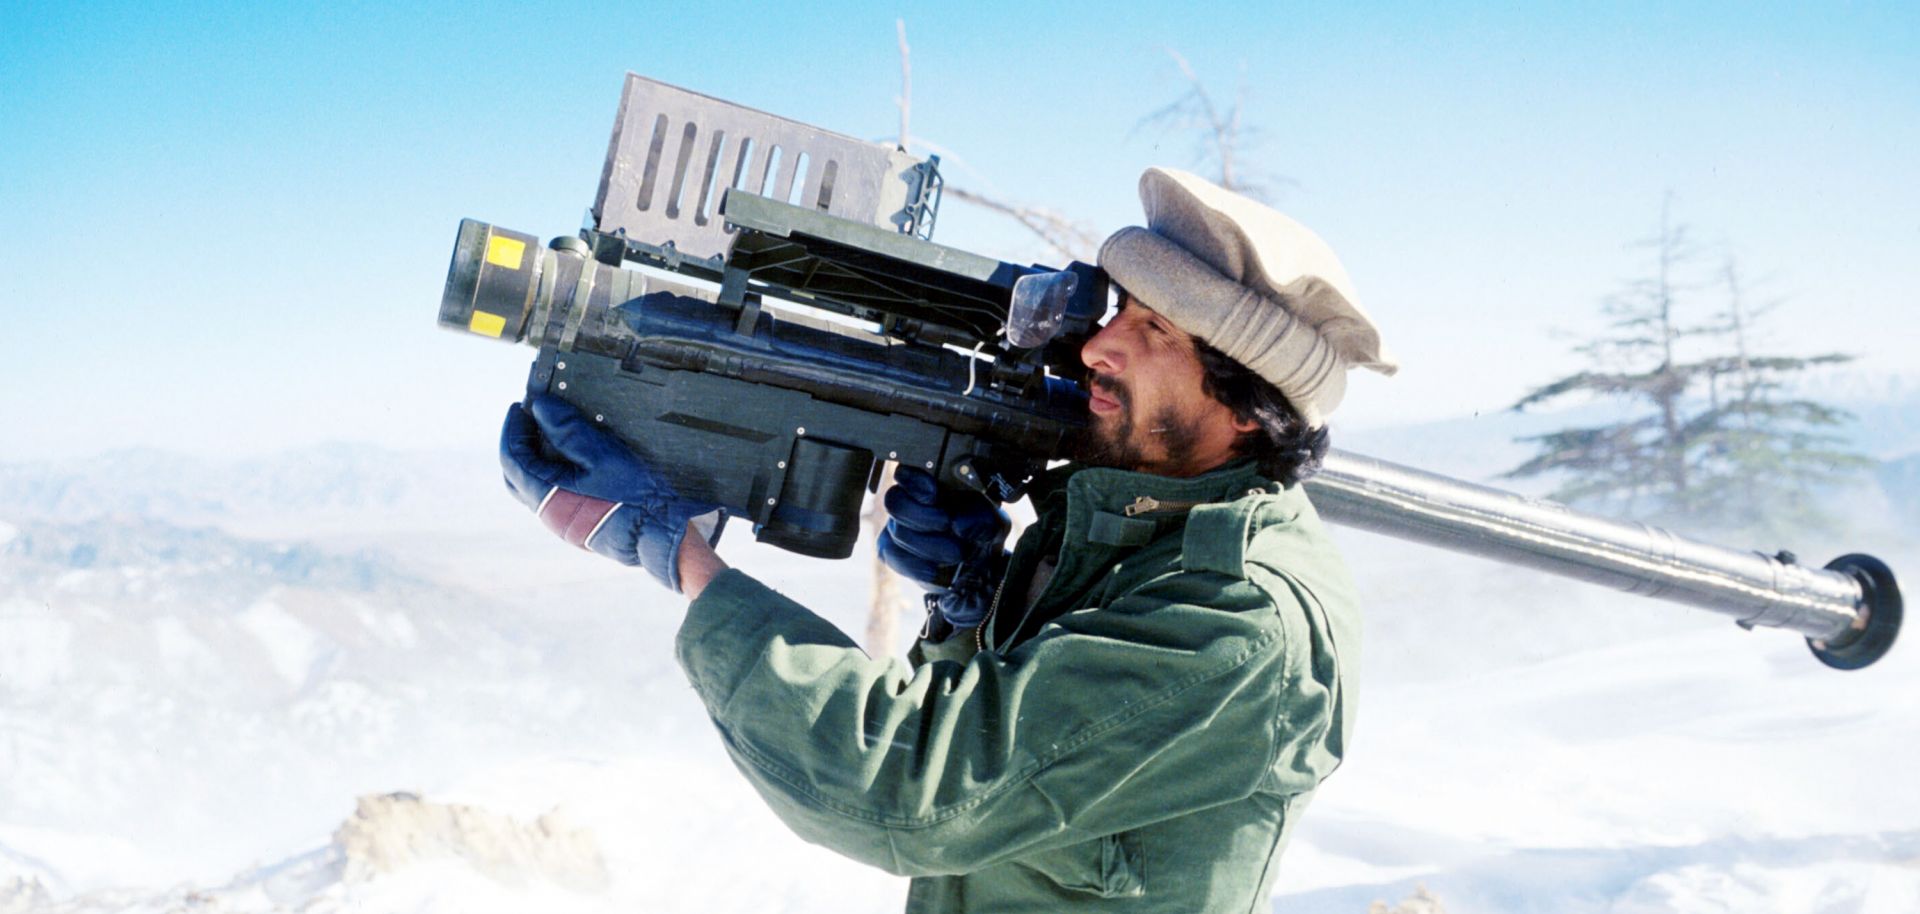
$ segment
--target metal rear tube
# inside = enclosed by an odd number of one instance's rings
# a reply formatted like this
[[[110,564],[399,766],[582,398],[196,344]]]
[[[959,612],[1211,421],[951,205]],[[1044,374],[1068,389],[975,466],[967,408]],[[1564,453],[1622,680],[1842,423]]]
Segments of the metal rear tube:
[[[1743,627],[1778,627],[1801,633],[1822,662],[1839,669],[1858,669],[1882,657],[1894,642],[1903,614],[1897,583],[1886,564],[1868,555],[1844,555],[1820,570],[1798,564],[1787,554],[1768,555],[1713,545],[1649,525],[1604,519],[1546,500],[1525,497],[1362,456],[1331,451],[1320,473],[1306,483],[1319,510],[1330,521],[1729,615]]]

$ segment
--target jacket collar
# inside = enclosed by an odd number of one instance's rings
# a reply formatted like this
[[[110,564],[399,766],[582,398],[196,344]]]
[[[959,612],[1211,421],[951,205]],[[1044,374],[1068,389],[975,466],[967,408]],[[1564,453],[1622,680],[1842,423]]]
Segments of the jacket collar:
[[[1110,468],[1064,465],[1048,472],[1035,482],[1031,495],[1042,516],[1065,509],[1060,542],[1041,541],[1041,546],[1059,561],[1042,593],[1077,594],[1108,570],[1121,551],[1145,545],[1184,526],[1189,510],[1197,505],[1236,500],[1251,491],[1278,492],[1280,487],[1258,474],[1251,460],[1239,460],[1197,477],[1175,478]],[[1023,607],[1002,605],[1006,582],[975,642],[983,647],[1013,644],[1038,623],[1032,622],[1038,604]],[[1143,498],[1156,503],[1154,508],[1129,515],[1126,508],[1143,503]],[[1002,613],[1013,613],[1015,621],[995,618]]]
[[[1145,535],[1169,521],[1183,520],[1188,509],[1200,504],[1231,501],[1252,491],[1278,492],[1279,486],[1259,474],[1252,460],[1237,460],[1199,476],[1178,478],[1105,467],[1067,465],[1048,472],[1035,488],[1041,501],[1064,496],[1066,504],[1065,540],[1069,543],[1095,542],[1106,545],[1136,545],[1118,540],[1133,535]]]

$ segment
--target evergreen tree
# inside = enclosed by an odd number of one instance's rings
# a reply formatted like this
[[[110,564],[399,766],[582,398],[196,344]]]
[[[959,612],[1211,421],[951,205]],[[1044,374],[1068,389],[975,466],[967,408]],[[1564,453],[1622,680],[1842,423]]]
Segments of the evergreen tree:
[[[1673,224],[1669,196],[1656,235],[1639,244],[1653,252],[1654,270],[1601,303],[1609,322],[1607,334],[1574,348],[1590,366],[1533,390],[1514,405],[1516,410],[1576,395],[1625,402],[1630,408],[1625,418],[1521,439],[1537,445],[1537,454],[1505,475],[1512,478],[1551,474],[1560,479],[1553,498],[1648,519],[1677,519],[1775,531],[1824,523],[1815,493],[1855,475],[1870,462],[1843,449],[1836,429],[1850,417],[1844,411],[1788,395],[1788,380],[1809,368],[1849,361],[1847,355],[1785,356],[1754,353],[1754,321],[1771,308],[1749,308],[1735,263],[1728,259],[1717,283],[1726,295],[1727,307],[1701,324],[1687,321],[1703,285],[1694,281],[1700,257],[1684,226]]]
[[[1846,450],[1838,429],[1852,417],[1847,412],[1812,400],[1791,398],[1788,383],[1794,374],[1814,367],[1851,362],[1852,355],[1830,353],[1812,356],[1757,355],[1753,352],[1752,323],[1778,303],[1749,307],[1737,265],[1730,256],[1723,264],[1720,277],[1728,305],[1714,331],[1732,347],[1710,370],[1708,404],[1692,423],[1707,432],[1698,459],[1702,467],[1698,502],[1714,506],[1718,519],[1736,527],[1783,533],[1808,526],[1825,527],[1828,521],[1819,505],[1818,494],[1851,480],[1873,465],[1872,460]]]

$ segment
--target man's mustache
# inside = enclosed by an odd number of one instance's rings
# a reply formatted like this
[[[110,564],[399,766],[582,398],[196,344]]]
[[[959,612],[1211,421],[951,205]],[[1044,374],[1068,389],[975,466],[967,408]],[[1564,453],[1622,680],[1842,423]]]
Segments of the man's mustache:
[[[1126,383],[1110,375],[1093,374],[1088,377],[1088,387],[1103,396],[1116,402],[1123,407],[1130,407],[1131,393]]]

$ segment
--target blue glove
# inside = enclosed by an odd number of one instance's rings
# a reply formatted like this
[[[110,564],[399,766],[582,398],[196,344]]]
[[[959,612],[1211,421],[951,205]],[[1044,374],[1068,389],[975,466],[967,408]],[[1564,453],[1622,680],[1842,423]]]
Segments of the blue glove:
[[[940,487],[932,475],[907,466],[895,469],[895,486],[887,492],[884,503],[890,518],[878,541],[879,556],[888,567],[926,588],[929,608],[957,629],[977,626],[985,616],[1005,560],[1004,543],[1011,526],[1007,515],[982,494]]]
[[[598,427],[565,400],[545,394],[534,397],[528,406],[511,405],[502,430],[500,457],[506,486],[552,530],[568,542],[626,564],[642,566],[670,589],[680,593],[678,554],[690,521],[699,518],[710,543],[717,543],[726,515],[716,507],[678,499],[669,484],[612,434]]]

